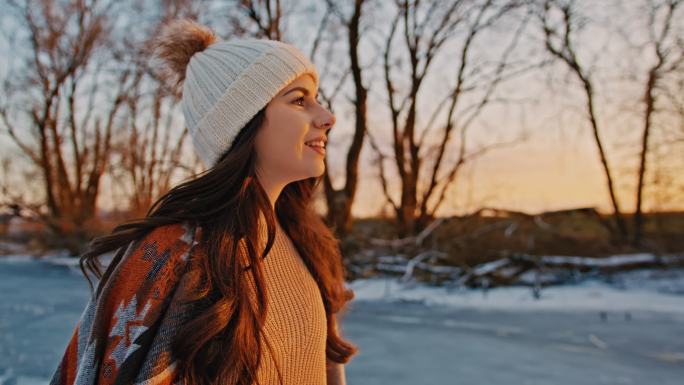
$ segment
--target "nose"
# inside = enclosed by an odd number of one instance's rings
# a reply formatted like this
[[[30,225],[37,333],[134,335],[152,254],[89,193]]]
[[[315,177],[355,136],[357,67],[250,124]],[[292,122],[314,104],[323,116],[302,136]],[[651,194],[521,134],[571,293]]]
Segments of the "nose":
[[[332,128],[336,121],[336,117],[332,112],[321,106],[321,112],[317,119],[316,123],[316,127],[328,130]]]

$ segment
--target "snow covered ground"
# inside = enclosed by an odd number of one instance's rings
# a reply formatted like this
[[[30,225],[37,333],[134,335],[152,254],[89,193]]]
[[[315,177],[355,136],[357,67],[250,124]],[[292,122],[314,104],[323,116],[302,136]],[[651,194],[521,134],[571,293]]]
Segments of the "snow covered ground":
[[[558,311],[565,312],[588,311],[643,311],[666,312],[684,316],[684,269],[663,271],[657,270],[642,270],[617,274],[609,278],[597,279],[588,279],[580,284],[542,288],[538,299],[534,296],[531,287],[516,287],[494,288],[485,291],[481,289],[453,289],[423,285],[403,285],[393,278],[381,279],[377,278],[357,280],[348,285],[355,291],[355,300],[395,302],[419,302],[429,306],[446,306],[460,308],[473,308],[485,310],[528,311]]]
[[[644,271],[615,275],[608,281],[597,278],[575,285],[545,288],[536,300],[530,288],[497,288],[486,291],[465,289],[450,290],[423,285],[401,286],[393,279],[358,280],[348,284],[357,294],[343,318],[342,329],[344,336],[357,345],[360,351],[347,366],[347,384],[536,384],[674,384],[681,385],[684,377],[684,270]],[[40,261],[22,256],[0,257],[0,384],[46,384],[59,359],[89,295],[87,285],[73,259],[58,257]]]

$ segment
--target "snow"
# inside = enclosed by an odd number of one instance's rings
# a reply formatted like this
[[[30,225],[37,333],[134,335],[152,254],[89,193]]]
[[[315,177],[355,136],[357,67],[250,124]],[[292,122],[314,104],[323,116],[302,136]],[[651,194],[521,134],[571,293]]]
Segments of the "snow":
[[[590,267],[606,267],[619,266],[629,264],[655,262],[659,259],[655,255],[642,253],[640,254],[636,254],[616,255],[603,258],[591,258],[572,256],[545,256],[541,259],[543,263],[551,265],[556,264],[560,265],[567,264],[580,265]]]
[[[684,375],[684,342],[678,336],[684,334],[684,269],[676,270],[642,270],[588,279],[574,285],[543,288],[537,301],[530,288],[514,287],[488,289],[449,289],[421,284],[400,285],[396,278],[356,280],[348,284],[357,294],[341,324],[343,336],[361,349],[345,367],[348,384],[384,385],[435,384],[546,384],[563,385],[646,384],[679,385]],[[78,266],[78,260],[58,255],[40,259],[16,255],[0,258],[0,385],[31,385],[48,383],[89,296],[88,288]]]
[[[476,275],[486,274],[493,271],[498,269],[503,266],[509,263],[509,259],[501,259],[497,260],[477,266],[473,269],[473,273]]]
[[[68,251],[64,250],[40,257],[22,254],[13,254],[0,256],[0,263],[5,264],[29,264],[42,263],[50,265],[61,266],[66,267],[74,271],[80,272],[79,258],[70,255]],[[103,266],[107,266],[113,257],[115,253],[108,253],[100,256],[99,259]]]
[[[651,311],[672,313],[684,316],[684,269],[666,271],[641,270],[613,275],[609,281],[593,278],[574,285],[554,286],[541,289],[540,296],[536,299],[531,288],[525,287],[514,287],[492,288],[487,290],[462,288],[452,289],[417,283],[405,285],[395,278],[373,278],[356,280],[348,284],[355,293],[354,301],[419,302],[431,306],[443,306],[515,311],[555,311],[564,312],[587,311]]]
[[[514,311],[558,311],[563,312],[586,311],[650,311],[674,313],[684,316],[684,269],[656,270],[642,269],[605,276],[592,275],[582,282],[573,285],[551,286],[542,288],[537,299],[530,287],[501,287],[484,289],[470,289],[463,287],[440,287],[414,282],[403,283],[399,278],[378,278],[358,279],[347,284],[355,293],[354,301],[417,302],[430,306],[442,306]],[[545,263],[562,263],[584,264],[588,266],[608,266],[651,261],[656,257],[650,254],[615,255],[598,261],[591,258],[565,256],[543,256]],[[39,258],[23,255],[11,255],[0,257],[0,263],[7,264],[41,263],[66,267],[81,275],[78,258],[69,257],[65,252],[59,252],[46,257]],[[502,259],[476,267],[477,271],[497,268]],[[100,257],[105,266],[114,254]]]

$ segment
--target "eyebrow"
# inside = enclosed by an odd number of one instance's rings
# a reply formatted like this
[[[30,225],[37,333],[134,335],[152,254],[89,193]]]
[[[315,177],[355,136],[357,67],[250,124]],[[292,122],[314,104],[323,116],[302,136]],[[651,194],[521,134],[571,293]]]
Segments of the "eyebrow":
[[[282,95],[284,96],[290,93],[295,91],[299,91],[303,93],[307,97],[310,93],[311,92],[307,89],[303,87],[296,87],[288,91],[284,94]]]

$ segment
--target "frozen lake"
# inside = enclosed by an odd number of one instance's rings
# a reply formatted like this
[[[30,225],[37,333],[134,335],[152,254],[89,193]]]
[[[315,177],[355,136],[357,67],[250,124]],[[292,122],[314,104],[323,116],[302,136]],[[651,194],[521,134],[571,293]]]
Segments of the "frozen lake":
[[[352,384],[489,384],[571,385],[582,384],[638,384],[681,385],[684,378],[684,298],[679,291],[683,282],[680,275],[651,280],[642,272],[632,274],[616,288],[598,283],[543,290],[540,302],[532,300],[528,289],[518,288],[491,290],[485,297],[481,292],[471,290],[448,293],[442,289],[422,287],[402,291],[391,281],[374,280],[358,281],[351,284],[357,295],[344,318],[342,328],[344,335],[359,347],[360,351],[347,366],[347,383]],[[46,384],[58,362],[89,295],[87,286],[79,271],[70,266],[32,260],[22,257],[0,258],[0,384]]]

